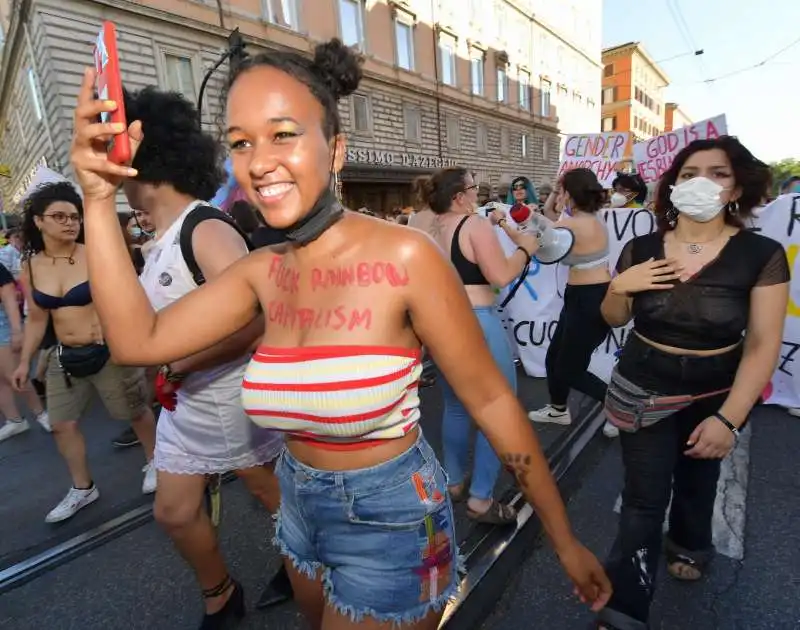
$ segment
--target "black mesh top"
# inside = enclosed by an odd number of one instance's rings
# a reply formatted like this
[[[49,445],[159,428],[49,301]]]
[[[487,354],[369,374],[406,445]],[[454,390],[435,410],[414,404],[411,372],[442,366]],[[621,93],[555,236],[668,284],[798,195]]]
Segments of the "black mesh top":
[[[730,238],[717,257],[686,282],[676,281],[674,289],[641,292],[633,296],[632,310],[635,330],[648,339],[661,344],[689,350],[712,350],[732,345],[740,341],[748,323],[751,291],[754,287],[780,284],[790,281],[789,265],[783,246],[775,240],[743,229]],[[657,232],[632,239],[623,248],[616,269],[621,272],[652,257],[656,259],[664,259],[663,234]]]

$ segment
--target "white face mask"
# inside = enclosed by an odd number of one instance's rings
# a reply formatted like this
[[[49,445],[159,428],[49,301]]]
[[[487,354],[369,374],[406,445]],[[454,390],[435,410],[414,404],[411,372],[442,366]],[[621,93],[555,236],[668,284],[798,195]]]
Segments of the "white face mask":
[[[705,177],[695,177],[672,187],[670,199],[675,208],[681,213],[695,221],[704,223],[710,221],[720,214],[726,204],[721,199],[721,194],[725,188]]]
[[[141,228],[137,227],[133,227],[129,229],[129,232],[132,238],[137,238],[141,237],[142,233],[143,232]]]
[[[613,208],[620,208],[624,206],[628,203],[628,199],[626,195],[618,192],[614,192],[611,196],[610,201],[610,206]]]

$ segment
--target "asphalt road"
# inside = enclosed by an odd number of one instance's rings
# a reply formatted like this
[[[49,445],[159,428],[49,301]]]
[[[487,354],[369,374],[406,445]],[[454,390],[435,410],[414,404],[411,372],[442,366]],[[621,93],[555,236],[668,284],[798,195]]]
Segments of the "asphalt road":
[[[743,522],[745,553],[741,562],[722,556],[716,557],[706,578],[695,584],[678,583],[668,577],[662,564],[651,620],[651,630],[796,630],[800,629],[800,499],[800,471],[797,454],[800,443],[800,421],[778,408],[764,407],[756,410],[751,419],[750,466],[746,502],[746,516]],[[482,630],[537,628],[548,630],[586,630],[592,617],[571,595],[572,590],[553,553],[543,545],[533,553],[510,583],[492,615],[483,623]],[[616,532],[617,516],[613,508],[621,487],[622,469],[618,443],[614,442],[595,469],[587,474],[579,491],[573,494],[568,507],[571,520],[582,541],[602,559],[609,550]]]
[[[0,628],[40,630],[94,629],[111,630],[172,630],[195,627],[202,608],[193,578],[165,535],[151,522],[50,572],[0,597]],[[0,504],[0,540],[5,564],[29,556],[31,552],[59,542],[140,504],[141,453],[138,449],[114,450],[109,441],[121,427],[106,419],[99,408],[83,424],[95,478],[103,497],[66,524],[54,527],[43,523],[44,514],[59,500],[66,489],[63,467],[50,437],[35,430],[0,445],[0,465],[13,482],[12,501]],[[281,562],[272,543],[273,522],[237,481],[223,487],[223,521],[220,529],[221,545],[235,576],[244,584],[248,600],[252,602]],[[239,628],[279,628],[287,630],[304,627],[293,604],[263,613],[254,611]],[[441,400],[436,386],[423,390],[423,430],[437,452],[441,452]],[[529,410],[542,405],[546,397],[545,381],[521,376],[519,393]],[[561,432],[561,427],[544,427],[538,432],[545,447]],[[456,524],[460,539],[466,536],[471,525],[461,513]],[[510,478],[504,477],[498,485],[498,493],[510,485]]]

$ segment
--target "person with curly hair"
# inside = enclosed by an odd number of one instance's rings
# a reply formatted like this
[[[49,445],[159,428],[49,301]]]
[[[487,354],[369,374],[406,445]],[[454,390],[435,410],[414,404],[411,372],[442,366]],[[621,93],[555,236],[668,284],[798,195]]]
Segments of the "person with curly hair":
[[[677,580],[699,580],[713,554],[712,520],[721,460],[733,449],[739,432],[772,375],[779,357],[791,275],[782,244],[745,228],[744,222],[758,206],[770,183],[770,170],[733,136],[694,141],[678,153],[658,184],[655,209],[658,231],[631,239],[623,249],[601,311],[606,320],[614,328],[634,321],[611,377],[606,404],[607,415],[619,427],[625,478],[618,535],[606,563],[615,593],[600,617],[601,628],[646,628],[662,544],[662,524],[672,496],[665,547],[668,573]]]
[[[648,196],[648,188],[642,177],[637,173],[628,173],[620,172],[612,183],[613,192],[609,200],[611,208],[642,208]]]
[[[342,630],[397,627],[406,630],[433,630],[458,586],[458,547],[445,474],[420,428],[420,346],[425,345],[465,406],[516,478],[540,517],[581,597],[599,609],[609,596],[606,577],[596,558],[577,541],[535,433],[507,380],[493,360],[464,289],[450,262],[427,234],[343,209],[334,192],[346,156],[337,101],[357,90],[362,74],[360,57],[338,39],[321,44],[308,56],[292,51],[272,51],[245,59],[233,74],[227,97],[226,137],[236,180],[268,225],[285,232],[286,244],[261,249],[237,261],[209,282],[161,310],[155,310],[130,266],[114,213],[114,195],[119,182],[137,182],[149,166],[137,153],[132,167],[111,164],[97,140],[122,129],[95,123],[97,115],[116,106],[93,98],[94,71],[86,70],[77,108],[71,160],[87,199],[87,230],[93,286],[115,354],[135,364],[170,363],[224,342],[263,313],[261,343],[239,385],[244,404],[255,425],[283,432],[287,442],[275,469],[281,485],[281,505],[276,536],[299,603],[313,629]],[[205,629],[222,627],[223,619],[244,615],[241,587],[218,564],[204,585],[220,595],[219,623],[206,622]],[[128,130],[134,145],[148,142],[148,128],[133,117]]]
[[[156,476],[151,463],[155,439],[154,417],[146,399],[146,385],[142,368],[122,366],[112,359],[92,299],[83,240],[83,202],[76,189],[67,181],[41,185],[23,203],[23,250],[25,254],[21,278],[26,301],[29,309],[18,366],[12,377],[13,386],[19,391],[27,390],[32,357],[39,351],[51,317],[58,344],[38,360],[45,362],[47,409],[58,449],[67,464],[73,486],[45,519],[49,523],[64,521],[100,497],[88,466],[84,439],[79,427],[79,421],[89,408],[95,394],[99,395],[108,412],[114,419],[131,422],[143,447],[146,459],[142,492],[147,494],[155,492]],[[117,238],[123,236],[117,222]],[[133,269],[129,254],[126,263]]]
[[[158,421],[155,457],[159,488],[153,514],[194,571],[203,590],[208,618],[214,621],[227,602],[232,581],[224,579],[228,572],[218,546],[215,530],[203,504],[207,476],[235,471],[250,491],[273,514],[280,504],[279,486],[273,472],[274,461],[283,446],[283,434],[259,428],[252,424],[242,406],[240,388],[251,351],[265,325],[260,315],[225,340],[188,357],[160,363],[156,388],[163,407]],[[132,162],[139,174],[122,182],[130,208],[147,212],[156,232],[139,279],[153,307],[159,311],[223,273],[225,269],[248,254],[249,241],[229,216],[207,204],[224,179],[219,142],[196,125],[197,113],[194,105],[180,95],[149,88],[125,95],[126,116],[140,123],[144,137]]]

